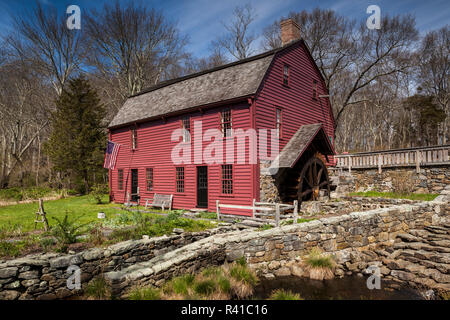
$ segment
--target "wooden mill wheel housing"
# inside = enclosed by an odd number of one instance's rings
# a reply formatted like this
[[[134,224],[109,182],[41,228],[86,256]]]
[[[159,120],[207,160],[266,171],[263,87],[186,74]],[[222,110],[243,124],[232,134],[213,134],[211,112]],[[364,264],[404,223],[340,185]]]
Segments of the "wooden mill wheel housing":
[[[310,200],[318,200],[321,188],[323,190],[327,190],[328,198],[330,195],[330,183],[327,169],[325,163],[318,157],[314,156],[307,161],[304,165],[301,171],[299,176],[297,189],[298,191],[298,198],[299,206],[303,201]]]

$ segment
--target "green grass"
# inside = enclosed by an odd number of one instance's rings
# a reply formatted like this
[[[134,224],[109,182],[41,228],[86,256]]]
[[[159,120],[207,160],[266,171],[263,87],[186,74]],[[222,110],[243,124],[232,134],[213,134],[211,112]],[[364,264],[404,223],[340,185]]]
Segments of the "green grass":
[[[93,279],[88,285],[85,290],[85,294],[90,297],[97,299],[106,299],[107,297],[107,286],[106,282],[103,277],[100,277]]]
[[[253,286],[259,281],[254,272],[248,268],[246,264],[241,261],[237,261],[231,264],[226,264],[220,267],[209,267],[195,275],[187,274],[176,277],[168,281],[160,288],[137,288],[129,294],[129,299],[134,300],[184,299],[191,300],[206,299],[204,300],[221,299],[246,298],[250,297],[253,292]]]
[[[53,218],[63,219],[67,210],[70,219],[78,218],[77,223],[83,224],[98,221],[97,212],[105,212],[107,217],[113,217],[119,211],[113,207],[118,207],[118,204],[103,204],[97,205],[90,195],[73,197],[44,202],[44,206],[50,226],[55,223]],[[38,202],[33,203],[21,204],[0,207],[0,230],[6,228],[10,228],[11,226],[20,227],[23,232],[32,231],[34,228],[35,213],[38,209]],[[105,195],[104,202],[108,199]]]
[[[328,255],[324,255],[321,250],[317,248],[312,248],[314,249],[311,249],[310,253],[307,257],[306,262],[310,267],[317,268],[326,268],[330,269],[333,268],[334,263],[332,257]]]
[[[407,199],[414,200],[427,201],[431,201],[435,199],[438,195],[439,194],[425,194],[417,193],[403,194],[392,192],[384,192],[368,191],[366,192],[353,192],[348,195],[352,196],[373,197],[389,198],[400,199]]]
[[[278,289],[274,291],[273,291],[269,299],[270,300],[303,300],[299,294],[295,294],[290,291],[282,289]]]
[[[104,196],[102,200],[103,204],[98,204],[92,196],[87,195],[43,202],[50,228],[50,232],[38,234],[29,233],[34,230],[34,224],[35,214],[38,209],[38,203],[18,204],[0,207],[0,257],[16,257],[32,250],[43,251],[60,250],[64,249],[61,244],[67,245],[76,241],[88,242],[88,246],[106,245],[131,239],[141,239],[142,235],[159,236],[166,234],[171,234],[174,228],[181,228],[188,232],[202,231],[217,226],[212,220],[196,220],[180,217],[180,212],[176,213],[172,212],[165,216],[154,214],[120,210],[121,205],[114,203],[108,204],[108,195]],[[111,227],[114,231],[111,238],[107,239],[101,236],[101,227]],[[76,239],[75,235],[81,235],[78,231],[89,236],[86,240]],[[54,241],[48,237],[52,235],[56,237],[61,248],[56,248]],[[105,212],[106,219],[97,219],[98,212]],[[73,238],[68,241],[60,241],[69,235]],[[15,239],[20,241],[7,243],[6,239]],[[38,228],[42,229],[42,224],[38,224]]]

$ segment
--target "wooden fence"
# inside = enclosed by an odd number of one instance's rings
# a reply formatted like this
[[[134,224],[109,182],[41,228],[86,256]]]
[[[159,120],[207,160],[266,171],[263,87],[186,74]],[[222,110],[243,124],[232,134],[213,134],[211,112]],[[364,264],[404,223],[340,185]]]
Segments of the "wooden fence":
[[[234,205],[224,204],[220,204],[219,200],[216,201],[217,211],[217,218],[219,222],[223,218],[233,218],[231,219],[241,218],[258,222],[262,224],[272,224],[276,226],[280,225],[281,220],[286,219],[293,219],[294,223],[297,223],[298,219],[298,202],[299,201],[295,200],[292,205],[276,203],[261,202],[257,202],[253,198],[253,205],[251,206]],[[231,209],[248,210],[252,212],[252,216],[248,216],[231,214],[225,214],[221,213],[221,209]],[[293,214],[284,213],[288,210],[293,210]]]
[[[388,150],[375,152],[371,152],[348,154],[343,154],[335,156],[336,160],[336,168],[348,169],[349,173],[353,169],[378,168],[378,172],[381,173],[383,167],[416,167],[416,171],[420,172],[420,166],[441,165],[446,165],[450,164],[449,153],[450,145],[404,149]]]

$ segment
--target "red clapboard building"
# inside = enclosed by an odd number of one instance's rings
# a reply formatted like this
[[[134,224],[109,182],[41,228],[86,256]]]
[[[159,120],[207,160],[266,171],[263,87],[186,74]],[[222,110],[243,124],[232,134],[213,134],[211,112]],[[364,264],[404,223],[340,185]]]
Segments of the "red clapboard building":
[[[309,171],[304,169],[313,157],[329,162],[328,156],[333,155],[334,120],[324,80],[300,34],[299,27],[289,18],[281,23],[283,47],[262,54],[212,69],[161,83],[128,98],[109,126],[110,140],[121,145],[115,169],[110,172],[110,196],[113,201],[122,203],[127,201],[127,196],[142,203],[153,198],[155,193],[173,195],[173,208],[204,208],[215,212],[216,200],[226,204],[251,205],[253,200],[290,202],[303,195],[298,190],[300,176],[308,176]],[[318,186],[326,177],[327,173],[319,173],[324,177],[317,177]],[[275,150],[277,140],[279,152]],[[254,140],[253,131],[258,135]]]

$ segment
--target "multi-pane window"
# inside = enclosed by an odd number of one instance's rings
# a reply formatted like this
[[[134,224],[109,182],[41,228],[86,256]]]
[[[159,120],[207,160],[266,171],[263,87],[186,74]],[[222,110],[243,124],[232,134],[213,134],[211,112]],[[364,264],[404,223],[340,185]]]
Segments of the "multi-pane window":
[[[275,125],[276,127],[276,131],[277,137],[281,137],[282,131],[282,110],[280,108],[276,108],[276,117],[275,121],[276,121]]]
[[[283,84],[287,86],[289,85],[289,67],[288,65],[284,65],[283,70]]]
[[[132,150],[137,149],[137,130],[133,128],[132,130],[131,128],[131,134]]]
[[[123,169],[119,169],[118,172],[118,188],[119,190],[123,190]]]
[[[233,178],[232,165],[222,165],[222,193],[225,194],[232,194],[233,192]]]
[[[176,167],[176,192],[184,192],[184,167]]]
[[[191,137],[190,130],[191,130],[190,125],[190,117],[186,117],[182,119],[182,128],[184,129],[183,134],[183,142],[189,142],[191,141]]]
[[[315,79],[313,82],[313,99],[317,99],[317,82]]]
[[[221,128],[223,136],[223,137],[227,137],[231,136],[232,123],[231,114],[231,109],[226,109],[221,112]]]
[[[153,168],[146,168],[146,181],[147,191],[153,191]]]

